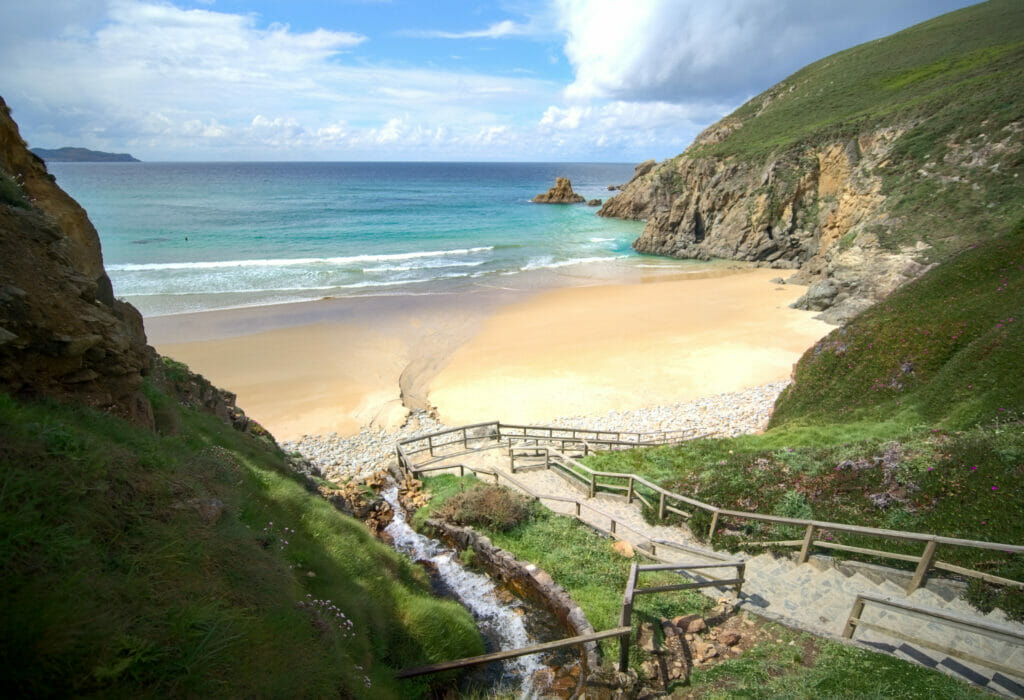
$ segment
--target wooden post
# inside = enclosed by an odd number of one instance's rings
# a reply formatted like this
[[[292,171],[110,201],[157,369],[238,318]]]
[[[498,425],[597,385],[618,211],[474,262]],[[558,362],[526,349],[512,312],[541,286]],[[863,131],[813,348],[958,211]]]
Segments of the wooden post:
[[[633,591],[636,585],[637,573],[637,565],[634,561],[631,566],[624,595],[619,627],[631,627],[631,620],[633,600]],[[623,635],[620,639],[619,672],[625,672],[628,670],[628,652],[631,635]]]
[[[710,528],[709,527],[708,540],[709,544],[711,543],[717,527],[719,516],[719,510],[715,509],[713,512]]]
[[[594,498],[596,491],[596,475],[592,472],[590,476],[590,481],[589,494],[590,498]]]
[[[739,563],[737,566],[737,578],[741,580],[735,586],[735,594],[738,600],[741,594],[742,584],[742,579],[745,579],[745,563]]]
[[[920,560],[917,568],[907,588],[907,594],[909,595],[921,585],[925,578],[928,569],[931,565],[936,547],[936,542],[933,537],[926,545],[925,550]]]
[[[464,450],[468,450],[468,433],[464,427],[461,432],[462,434],[462,439]]]
[[[460,477],[464,477],[465,475],[465,469],[464,465],[460,464],[459,467]]]
[[[627,497],[627,503],[632,504],[634,497],[634,477],[631,475],[629,478]]]
[[[659,511],[658,516],[659,520],[664,519],[665,515],[665,501],[666,497],[664,492],[661,492],[659,502]]]
[[[510,462],[510,469],[511,473],[515,474],[516,472],[515,459],[516,455],[514,451],[510,449],[510,457],[509,455]]]
[[[859,594],[856,598],[849,617],[844,629],[842,636],[851,640],[855,631],[856,625],[853,621],[859,619],[865,606],[865,602]]]
[[[798,558],[797,564],[803,564],[807,562],[815,528],[814,524],[808,524],[805,533],[801,549]]]
[[[616,522],[615,520],[610,518],[610,532],[613,534],[617,533],[616,532]]]
[[[399,468],[403,471],[407,471],[407,466],[403,463],[401,448],[396,445],[396,457]]]
[[[431,457],[435,456],[434,450],[433,435],[429,435],[428,438],[429,453]]]
[[[581,515],[581,505],[579,501],[575,501],[575,510],[576,516],[578,519]]]

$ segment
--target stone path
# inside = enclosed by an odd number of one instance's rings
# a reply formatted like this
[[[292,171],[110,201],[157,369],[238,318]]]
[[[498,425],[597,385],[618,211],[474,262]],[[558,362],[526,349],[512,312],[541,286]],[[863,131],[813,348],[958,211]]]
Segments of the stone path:
[[[869,565],[836,564],[828,557],[812,557],[808,563],[798,566],[792,560],[765,554],[754,556],[738,554],[746,562],[745,579],[738,606],[819,635],[840,637],[858,593],[949,613],[1024,633],[1023,624],[1010,622],[998,608],[985,616],[961,598],[955,584],[932,580],[908,596],[898,581],[908,573]],[[923,619],[900,611],[868,604],[861,617],[866,621],[883,624],[943,646],[1002,664],[1006,669],[999,672],[980,664],[962,662],[944,653],[872,630],[858,630],[854,639],[876,649],[934,668],[1010,697],[1024,697],[1024,644],[998,640],[930,618]],[[456,464],[494,470],[510,475],[536,494],[577,498],[582,502],[581,519],[605,531],[610,530],[609,515],[617,521],[616,537],[645,546],[652,540],[664,540],[702,549],[706,556],[657,545],[657,556],[667,562],[710,562],[720,559],[699,543],[685,527],[650,525],[643,520],[638,503],[628,504],[624,498],[602,493],[593,498],[555,471],[542,468],[519,468],[511,475],[507,449],[493,449],[449,458],[439,464]],[[575,514],[575,503],[543,501],[553,512]]]

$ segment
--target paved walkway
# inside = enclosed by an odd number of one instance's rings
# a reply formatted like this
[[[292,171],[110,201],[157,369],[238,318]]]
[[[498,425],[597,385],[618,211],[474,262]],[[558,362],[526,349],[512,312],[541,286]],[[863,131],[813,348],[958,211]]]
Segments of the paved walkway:
[[[957,588],[932,580],[908,596],[903,586],[893,582],[903,573],[865,565],[837,568],[828,557],[813,557],[804,565],[768,554],[754,556],[740,554],[735,557],[746,561],[745,579],[738,606],[819,635],[841,636],[857,594],[865,594],[964,617],[1024,633],[1024,625],[1011,623],[998,608],[985,616],[957,595]],[[1024,646],[1017,642],[1001,641],[931,618],[922,618],[893,609],[869,604],[861,616],[865,621],[899,629],[906,635],[921,636],[932,643],[999,663],[1002,667],[998,672],[982,664],[962,662],[942,652],[867,628],[856,631],[855,639],[880,650],[934,668],[1011,697],[1024,697]],[[553,470],[533,467],[521,468],[512,476],[507,449],[492,449],[444,459],[440,463],[495,470],[520,482],[535,495],[578,498],[582,520],[606,532],[616,520],[615,537],[646,547],[653,541],[664,540],[699,549],[704,555],[657,544],[657,557],[667,562],[709,562],[719,560],[723,553],[713,553],[693,537],[686,527],[652,525],[643,520],[639,503],[628,504],[625,499],[604,493],[588,499],[588,494]],[[545,500],[545,505],[555,512],[575,516],[576,503]]]

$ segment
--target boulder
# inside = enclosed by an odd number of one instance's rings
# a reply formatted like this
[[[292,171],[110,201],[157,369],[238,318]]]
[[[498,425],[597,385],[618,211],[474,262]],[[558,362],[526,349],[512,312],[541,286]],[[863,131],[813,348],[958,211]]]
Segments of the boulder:
[[[568,178],[558,177],[554,187],[550,189],[545,193],[539,194],[530,201],[537,203],[552,203],[556,204],[577,203],[585,202],[585,198],[579,195],[572,190],[571,182]]]
[[[623,540],[619,540],[614,543],[613,548],[615,552],[626,558],[632,558],[635,554],[634,549],[630,543]]]
[[[586,202],[588,206],[596,207],[602,205],[602,200],[599,198],[594,198],[596,199],[591,199]]]

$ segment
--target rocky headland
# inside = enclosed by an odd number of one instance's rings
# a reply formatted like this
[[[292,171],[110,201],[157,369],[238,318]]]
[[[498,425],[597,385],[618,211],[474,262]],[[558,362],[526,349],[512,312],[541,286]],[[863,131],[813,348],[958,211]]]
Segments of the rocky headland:
[[[114,153],[99,151],[78,147],[63,147],[55,149],[31,148],[32,152],[47,162],[103,162],[134,163],[141,162],[128,153]]]
[[[530,201],[537,203],[566,204],[573,203],[582,203],[586,201],[584,197],[574,192],[572,188],[571,181],[567,178],[557,177],[555,186],[550,189],[545,193],[539,194]]]
[[[634,177],[598,211],[601,216],[646,220],[645,230],[633,245],[637,251],[680,258],[740,260],[793,271],[787,281],[810,286],[796,308],[823,311],[822,319],[840,324],[947,257],[982,239],[1008,232],[1024,197],[1024,182],[1018,177],[1024,145],[1024,121],[1006,105],[1021,103],[1009,85],[1021,83],[1020,66],[1010,72],[991,32],[956,33],[985,13],[1002,15],[996,26],[1009,28],[1021,24],[1019,6],[991,2],[841,53],[812,64],[758,96],[700,134],[684,153],[658,164],[651,160],[638,166]],[[970,89],[979,93],[950,102],[949,95]],[[971,70],[960,68],[971,55]]]

